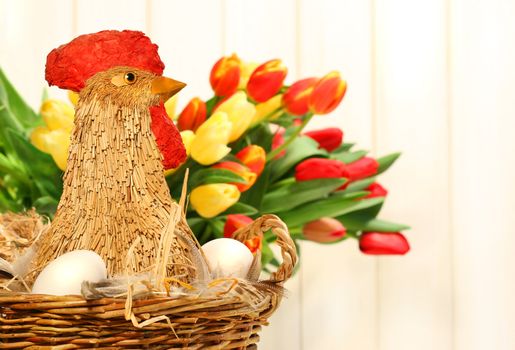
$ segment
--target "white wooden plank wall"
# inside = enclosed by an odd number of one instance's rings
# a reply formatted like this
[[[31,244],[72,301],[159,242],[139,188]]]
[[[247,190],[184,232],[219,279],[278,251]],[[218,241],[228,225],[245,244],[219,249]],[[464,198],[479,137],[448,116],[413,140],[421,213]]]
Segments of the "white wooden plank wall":
[[[190,84],[181,94],[180,106],[193,96],[209,97],[208,75],[212,64],[223,54],[238,53],[244,60],[262,61],[279,56],[290,67],[289,81],[338,69],[349,82],[348,94],[338,112],[315,119],[313,128],[335,125],[343,127],[347,141],[355,141],[377,156],[402,149],[403,157],[381,180],[390,191],[383,216],[413,225],[408,234],[413,249],[409,256],[376,258],[360,255],[355,241],[333,246],[303,245],[301,272],[286,285],[292,292],[262,335],[261,349],[316,350],[410,350],[515,350],[515,214],[514,158],[515,102],[513,86],[515,79],[515,3],[511,0],[436,0],[432,1],[268,0],[124,0],[0,0],[0,65],[32,105],[38,107],[44,85],[43,72],[46,54],[53,48],[70,40],[75,35],[106,29],[137,29],[145,31],[160,45],[160,54],[167,66],[166,74]],[[65,96],[62,92],[52,89],[52,96]]]

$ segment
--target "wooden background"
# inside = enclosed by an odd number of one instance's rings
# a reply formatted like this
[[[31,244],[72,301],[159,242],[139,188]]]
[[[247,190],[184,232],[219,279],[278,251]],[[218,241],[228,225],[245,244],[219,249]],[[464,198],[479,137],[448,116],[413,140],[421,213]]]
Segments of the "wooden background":
[[[402,149],[403,156],[381,181],[390,191],[384,212],[386,218],[411,224],[413,229],[407,233],[413,249],[406,257],[377,258],[360,255],[354,240],[333,246],[304,245],[301,271],[288,285],[290,295],[263,334],[261,349],[352,350],[515,350],[515,168],[513,152],[515,148],[515,2],[511,0],[296,0],[116,1],[94,0],[0,0],[0,65],[34,107],[38,106],[44,84],[43,70],[46,53],[79,34],[106,29],[141,29],[160,45],[160,54],[167,65],[166,74],[190,84],[182,94],[182,105],[193,95],[209,96],[208,73],[214,61],[223,54],[237,53],[245,59],[260,61],[277,57],[283,58],[290,69],[290,81],[304,76],[319,75],[337,68],[349,82],[349,89],[343,105],[331,116],[317,117],[316,126],[337,125],[345,129],[346,137],[379,155]],[[52,95],[63,95],[52,89]]]

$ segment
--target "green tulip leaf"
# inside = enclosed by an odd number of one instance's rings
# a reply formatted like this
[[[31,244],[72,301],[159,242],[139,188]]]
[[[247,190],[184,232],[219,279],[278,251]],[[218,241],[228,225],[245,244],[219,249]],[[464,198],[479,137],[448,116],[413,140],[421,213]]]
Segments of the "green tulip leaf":
[[[264,197],[263,205],[261,211],[265,213],[277,213],[290,210],[305,203],[318,199],[327,197],[332,192],[343,185],[346,181],[346,179],[340,178],[334,179],[320,179],[291,183],[281,187],[272,192],[267,193]]]
[[[1,103],[0,108],[4,106],[11,111],[13,117],[15,117],[15,121],[21,128],[16,130],[20,131],[29,129],[42,123],[41,119],[29,106],[22,98],[7,78],[2,70],[0,68],[0,99]]]
[[[245,179],[231,171],[226,169],[220,169],[208,168],[206,169],[198,170],[192,174],[188,182],[189,188],[193,189],[201,185],[217,183],[246,183]]]
[[[370,177],[365,179],[364,179],[353,182],[350,183],[347,187],[344,192],[351,192],[364,190],[370,186],[371,184],[375,182],[376,178],[374,177]]]
[[[286,150],[286,154],[282,157],[274,161],[272,170],[271,179],[274,182],[278,180],[286,173],[301,161],[307,158],[316,156],[323,157],[327,157],[328,153],[324,150],[318,148],[318,143],[309,137],[301,136],[296,138]]]
[[[279,215],[288,227],[300,226],[320,218],[323,217],[336,217],[347,214],[351,212],[362,210],[382,204],[385,198],[373,198],[360,200],[343,198],[343,195],[332,195],[328,198],[309,203],[290,211],[279,214]]]
[[[378,163],[379,163],[378,174],[385,172],[400,156],[402,154],[398,152],[399,153],[394,153],[377,159]]]
[[[270,167],[267,163],[267,165],[261,174],[258,178],[256,182],[250,189],[246,191],[241,194],[240,202],[247,204],[261,211],[262,204],[264,196],[269,190],[268,188],[269,184],[270,172]]]
[[[366,156],[368,152],[369,151],[359,150],[361,151],[349,152],[332,153],[330,158],[338,160],[347,164],[354,162]]]
[[[337,218],[347,229],[352,230],[360,231],[377,232],[396,232],[406,230],[410,228],[409,226],[405,225],[374,218],[368,220],[362,215],[352,213],[347,215],[341,216]]]
[[[351,151],[349,150],[356,144],[354,143],[343,143],[341,146],[334,150],[333,151],[332,153],[339,153]]]
[[[35,202],[34,200],[33,206],[39,214],[49,215],[47,216],[53,217],[57,209],[58,204],[58,200],[54,198],[47,196],[46,196],[38,198]]]
[[[239,202],[238,202],[219,215],[217,216],[226,216],[230,214],[241,214],[250,216],[258,213],[258,210],[250,205]]]

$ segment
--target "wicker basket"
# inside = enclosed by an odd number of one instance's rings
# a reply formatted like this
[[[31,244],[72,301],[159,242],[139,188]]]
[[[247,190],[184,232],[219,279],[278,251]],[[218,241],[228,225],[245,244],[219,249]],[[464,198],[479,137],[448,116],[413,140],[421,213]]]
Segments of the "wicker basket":
[[[127,312],[129,298],[102,298],[90,301],[80,296],[50,296],[8,292],[0,292],[0,349],[74,349],[85,348],[110,349],[257,349],[261,327],[268,324],[267,319],[277,308],[282,297],[282,285],[291,275],[297,260],[295,246],[284,223],[274,215],[267,215],[257,219],[254,223],[235,233],[235,238],[242,241],[254,238],[270,230],[277,236],[277,243],[280,247],[283,260],[282,264],[267,282],[232,284],[230,288],[239,293],[218,293],[207,297],[203,295],[193,296],[167,297],[151,295],[131,301],[129,318]],[[146,322],[157,318],[160,322]]]

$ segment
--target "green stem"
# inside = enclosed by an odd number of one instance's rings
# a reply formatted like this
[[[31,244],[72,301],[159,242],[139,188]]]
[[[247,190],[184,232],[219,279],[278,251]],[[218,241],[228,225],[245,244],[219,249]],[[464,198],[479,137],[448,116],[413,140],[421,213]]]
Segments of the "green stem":
[[[309,112],[306,116],[302,123],[291,135],[287,141],[268,154],[266,160],[267,162],[273,159],[284,150],[299,136],[302,131],[312,118],[314,115],[313,113]]]

